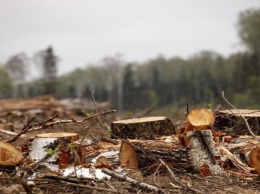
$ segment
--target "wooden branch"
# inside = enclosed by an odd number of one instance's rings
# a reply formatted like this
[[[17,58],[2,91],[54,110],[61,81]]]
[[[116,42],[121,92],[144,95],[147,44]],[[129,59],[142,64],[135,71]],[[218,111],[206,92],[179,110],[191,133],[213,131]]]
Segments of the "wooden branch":
[[[239,112],[238,109],[227,100],[224,95],[224,91],[222,91],[222,97],[230,106],[238,111],[239,115],[240,116],[242,117],[245,122],[248,129],[248,130],[253,137],[257,140],[256,135],[252,132],[251,128],[248,123],[246,118]]]
[[[57,176],[48,174],[44,174],[42,178],[45,178],[54,180],[58,180],[72,183],[85,183],[88,181],[86,180],[80,179],[71,177],[67,177]]]
[[[99,187],[98,188],[98,184],[96,187],[84,185],[72,183],[66,182],[66,184],[71,185],[78,187],[86,188],[92,190],[104,191],[106,192],[117,193],[122,194],[120,193],[124,194],[123,193],[117,190],[108,189]]]
[[[80,183],[86,183],[91,181],[87,180],[69,177],[65,177],[50,175],[47,174],[42,177],[45,178],[49,179],[62,181],[66,182],[66,184],[74,185],[74,186],[87,188],[93,190],[105,191],[115,193],[120,193],[119,191],[110,189],[102,188],[98,187],[94,187],[85,185],[80,185]]]
[[[108,169],[103,168],[102,171],[102,172],[107,174],[120,180],[123,180],[129,182],[142,188],[147,190],[159,193],[164,193],[162,189],[152,185],[146,184],[148,183],[141,182],[126,176],[110,170]]]
[[[18,133],[8,130],[7,130],[0,128],[0,133],[7,134],[7,135],[16,136]]]
[[[234,155],[227,149],[223,146],[219,146],[219,149],[222,154],[223,155],[227,157],[232,163],[235,166],[239,169],[248,174],[249,173],[254,170],[256,169],[249,167],[242,162]]]
[[[110,110],[94,115],[90,116],[82,120],[78,120],[80,121],[70,119],[68,120],[59,120],[51,122],[49,121],[51,121],[58,117],[58,115],[55,116],[43,121],[37,123],[33,125],[29,126],[30,124],[34,119],[34,117],[28,122],[27,123],[23,128],[15,137],[11,138],[8,140],[6,141],[9,143],[16,141],[21,135],[27,132],[29,132],[35,130],[39,130],[41,129],[50,127],[56,124],[69,123],[82,123],[86,121],[87,120],[97,117],[101,115],[104,115],[110,113],[115,112],[115,110]],[[49,122],[51,123],[48,123]]]

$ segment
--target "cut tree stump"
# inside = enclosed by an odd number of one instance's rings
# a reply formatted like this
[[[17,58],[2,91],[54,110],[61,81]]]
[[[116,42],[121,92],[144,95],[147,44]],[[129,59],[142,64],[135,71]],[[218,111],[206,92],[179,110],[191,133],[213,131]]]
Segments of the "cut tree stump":
[[[113,138],[130,139],[155,139],[158,137],[165,135],[170,135],[174,134],[174,127],[171,121],[166,117],[146,117],[142,118],[137,118],[122,120],[116,121],[111,124],[112,136]]]
[[[11,144],[3,141],[0,141],[0,169],[4,171],[10,171],[14,170],[16,165],[21,161],[23,157],[21,152],[15,147]]]
[[[59,169],[61,169],[65,168],[74,161],[70,160],[75,157],[75,152],[72,150],[73,148],[70,144],[78,140],[78,138],[79,138],[77,133],[44,133],[42,134],[38,134],[28,146],[29,151],[29,155],[32,160],[36,162],[41,162],[51,168],[52,166],[55,170],[59,165]]]
[[[231,109],[227,110],[222,110],[217,112],[215,121],[214,126],[217,129],[221,130],[227,134],[228,135],[250,135],[249,131],[241,115],[246,118],[248,123],[251,128],[251,129],[255,135],[260,135],[260,110],[239,109]]]

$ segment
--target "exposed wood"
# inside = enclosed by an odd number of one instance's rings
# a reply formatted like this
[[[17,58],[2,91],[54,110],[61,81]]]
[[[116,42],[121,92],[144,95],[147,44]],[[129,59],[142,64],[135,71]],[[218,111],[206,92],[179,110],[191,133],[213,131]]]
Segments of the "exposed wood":
[[[187,118],[187,122],[185,130],[187,133],[187,131],[196,130],[200,130],[207,129],[210,125],[214,123],[215,118],[212,111],[209,109],[193,109],[189,114]]]
[[[123,167],[133,169],[138,170],[138,166],[137,155],[136,151],[134,147],[130,142],[125,140],[126,141],[121,141],[121,144],[119,156],[120,165]]]
[[[4,169],[5,167],[9,168],[8,167],[17,165],[22,159],[23,158],[22,153],[11,144],[7,142],[1,141],[0,142],[0,166]]]
[[[256,146],[251,152],[249,156],[249,160],[251,167],[255,168],[256,172],[260,175],[260,147]]]
[[[254,118],[259,117],[260,119],[260,110],[256,110],[244,109],[226,109],[228,110],[224,110],[218,111],[218,114],[224,114],[239,116],[239,114],[240,114],[245,117],[252,117]]]
[[[156,137],[159,137],[165,135],[170,135],[174,134],[174,127],[172,123],[168,118],[164,117],[146,117],[142,118],[136,118],[116,121],[111,124],[112,136],[112,137],[116,138],[129,139],[156,139]]]
[[[220,152],[222,157],[226,157],[227,159],[231,161],[234,166],[243,171],[243,172],[248,174],[249,173],[254,170],[256,169],[249,167],[240,160],[234,155],[226,148],[224,146],[220,145],[218,148]]]
[[[0,133],[6,134],[12,136],[17,136],[17,133],[15,132],[13,132],[9,130],[1,129],[0,127]],[[24,137],[23,135],[22,137]]]

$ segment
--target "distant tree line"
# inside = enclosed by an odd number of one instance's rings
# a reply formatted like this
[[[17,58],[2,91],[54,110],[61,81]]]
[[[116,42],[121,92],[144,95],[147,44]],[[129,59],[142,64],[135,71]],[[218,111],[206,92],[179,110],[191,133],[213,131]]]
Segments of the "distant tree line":
[[[28,97],[40,95],[51,94],[59,98],[83,98],[87,96],[86,90],[95,91],[95,99],[99,101],[107,101],[120,111],[127,110],[131,110],[170,105],[177,106],[183,106],[187,103],[195,105],[199,104],[216,103],[220,100],[222,90],[228,96],[237,107],[259,108],[260,84],[260,9],[251,9],[240,13],[238,23],[238,31],[242,41],[246,45],[247,50],[225,57],[213,51],[203,51],[198,53],[187,59],[176,57],[167,58],[161,55],[142,63],[124,61],[122,54],[104,58],[101,63],[89,65],[84,68],[75,69],[74,71],[58,77],[57,72],[58,58],[51,47],[39,52],[34,56],[35,62],[41,69],[42,74],[41,78],[31,81],[26,80],[29,63],[28,57],[24,54],[20,54],[13,56],[4,64],[0,66],[0,98],[19,97]]]

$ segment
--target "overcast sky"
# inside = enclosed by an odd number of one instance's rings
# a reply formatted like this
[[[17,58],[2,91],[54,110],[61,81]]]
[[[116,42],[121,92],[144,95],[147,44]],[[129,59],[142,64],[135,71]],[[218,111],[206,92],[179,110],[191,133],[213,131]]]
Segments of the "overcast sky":
[[[226,56],[240,49],[239,39],[237,33],[236,24],[238,17],[238,13],[247,9],[256,7],[260,7],[260,0],[0,0],[0,63],[5,63],[9,57],[20,52],[25,52],[30,58],[36,52],[52,45],[57,56],[61,58],[59,65],[59,73],[69,72],[77,67],[83,67],[91,62],[95,63],[107,56],[112,56],[118,53],[123,53],[126,61],[143,61],[157,56],[162,53],[165,57],[180,56],[185,58],[204,50],[213,50],[221,54]]]

